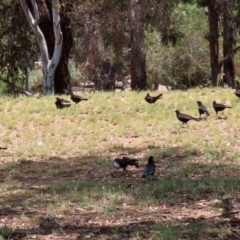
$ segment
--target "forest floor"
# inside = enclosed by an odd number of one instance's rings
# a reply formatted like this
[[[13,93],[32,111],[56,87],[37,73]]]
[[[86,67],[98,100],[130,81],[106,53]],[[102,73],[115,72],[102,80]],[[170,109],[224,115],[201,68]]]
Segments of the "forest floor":
[[[104,240],[121,239],[159,239],[164,240],[199,239],[240,239],[240,154],[239,149],[240,133],[240,101],[233,93],[232,89],[194,89],[187,91],[173,91],[164,93],[162,98],[152,105],[144,102],[145,92],[135,92],[80,94],[90,99],[62,110],[56,109],[54,97],[30,98],[10,98],[4,97],[0,99],[0,147],[8,147],[0,151],[0,239],[100,239]],[[198,118],[197,100],[201,100],[208,108],[211,114],[208,118],[204,117],[200,122],[191,121],[185,127],[177,120],[174,110],[178,110]],[[112,168],[112,159],[127,156],[139,159],[139,168],[129,166],[126,172]],[[154,177],[140,178],[150,155],[154,157],[157,169]],[[223,114],[216,115],[212,107],[212,100],[230,105],[234,108],[224,110]],[[158,92],[151,92],[155,96]]]

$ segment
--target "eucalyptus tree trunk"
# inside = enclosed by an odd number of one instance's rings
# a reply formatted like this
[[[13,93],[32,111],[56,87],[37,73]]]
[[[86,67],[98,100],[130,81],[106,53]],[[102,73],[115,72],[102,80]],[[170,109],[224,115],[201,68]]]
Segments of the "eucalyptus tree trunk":
[[[229,0],[224,3],[223,22],[223,51],[224,57],[226,57],[223,64],[224,70],[224,82],[228,84],[228,86],[232,87],[233,88],[235,87],[235,83],[234,62],[234,35],[233,37],[234,25],[232,16],[233,12],[233,4],[232,0]]]
[[[46,95],[51,95],[55,93],[59,94],[68,92],[70,85],[70,78],[68,68],[68,58],[72,42],[71,28],[70,27],[69,18],[67,14],[63,15],[63,7],[58,0],[20,0],[21,4],[30,26],[35,34],[40,51],[43,68],[44,79],[43,88],[43,93]],[[62,24],[65,31],[64,34],[61,29]],[[67,45],[62,48],[64,42]],[[56,69],[58,70],[56,75]]]
[[[140,0],[130,0],[129,9],[129,15],[130,33],[131,55],[131,88],[134,90],[138,90],[138,89],[142,90],[147,88],[146,62],[145,38],[145,32],[144,34],[145,26],[145,13],[144,8]]]
[[[218,85],[218,79],[221,69],[221,65],[219,61],[219,25],[218,21],[219,17],[216,7],[216,1],[214,0],[210,0],[208,1],[207,2],[208,9],[209,15],[208,13],[209,27],[209,35],[208,37],[210,50],[211,68],[211,79],[213,87]]]

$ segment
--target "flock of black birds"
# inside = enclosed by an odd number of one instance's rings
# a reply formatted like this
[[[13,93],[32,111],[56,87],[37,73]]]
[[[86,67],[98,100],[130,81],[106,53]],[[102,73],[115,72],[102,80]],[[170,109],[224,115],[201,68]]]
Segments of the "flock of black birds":
[[[177,118],[180,121],[184,124],[188,124],[186,123],[191,120],[197,121],[201,121],[201,115],[206,115],[207,117],[211,115],[210,114],[207,108],[203,105],[201,101],[197,101],[198,106],[199,118],[193,117],[187,114],[183,113],[182,114],[179,110],[175,110]],[[134,166],[137,168],[139,167],[137,159],[131,159],[127,157],[123,157],[122,159],[116,158],[113,162],[114,167],[119,169],[123,168],[125,172],[127,166],[130,165]],[[153,175],[156,169],[156,166],[153,160],[153,156],[150,156],[148,160],[148,164],[146,165],[143,173],[142,176],[144,178],[150,175]],[[215,102],[217,101],[213,101],[213,107],[216,113],[217,116],[218,112],[223,112],[227,108],[232,108],[232,106],[230,106],[220,103]],[[163,93],[156,96],[151,96],[148,92],[144,99],[147,103],[152,104],[162,97]],[[235,92],[234,92],[236,96],[240,98],[240,85],[238,82]]]
[[[183,124],[187,124],[188,121],[192,120],[196,121],[200,121],[201,119],[201,115],[204,114],[207,116],[210,116],[210,114],[206,107],[203,105],[201,101],[197,101],[199,114],[200,115],[199,118],[193,117],[187,114],[183,113],[182,114],[179,110],[175,110],[178,120],[182,122]],[[232,106],[228,106],[224,104],[220,103],[218,103],[215,101],[213,101],[213,107],[216,113],[217,114],[222,111],[222,114],[226,107],[227,108],[232,108]],[[145,98],[146,102],[147,102],[150,104],[154,103],[164,94],[160,94],[156,96],[150,96],[150,95],[148,92]],[[236,96],[240,98],[240,84],[238,83],[237,82],[237,87],[234,93],[235,93]]]
[[[56,100],[55,104],[58,109],[63,109],[71,106],[71,102],[62,98],[57,97]],[[71,100],[77,104],[82,101],[86,101],[89,99],[85,98],[84,98],[78,95],[76,95],[71,92],[70,91],[70,96]],[[156,102],[159,98],[160,99],[163,94],[160,94],[156,96],[150,96],[150,95],[148,92],[145,98],[146,101],[151,104]]]
[[[183,124],[187,124],[188,121],[192,120],[196,121],[200,121],[201,119],[201,115],[204,114],[207,116],[210,116],[210,114],[206,107],[203,105],[201,101],[197,101],[199,114],[200,116],[199,118],[193,117],[189,115],[182,113],[178,110],[175,110],[178,120],[182,122]],[[213,107],[216,113],[216,116],[221,110],[223,115],[223,111],[227,108],[232,108],[232,106],[230,106],[220,103],[215,102],[217,101],[213,101]]]
[[[201,116],[202,114],[207,116],[211,116],[207,108],[203,105],[201,101],[197,101],[199,114],[199,118],[193,117],[187,114],[183,113],[182,114],[179,110],[175,110],[177,118],[180,121],[184,124],[187,124],[189,120],[199,121],[201,120]],[[137,168],[139,168],[138,160],[126,157],[122,157],[124,158],[117,158],[113,160],[113,166],[118,169],[123,169],[125,172],[128,165],[133,166]],[[150,175],[154,175],[155,169],[156,171],[156,166],[153,160],[153,156],[148,157],[148,162],[146,166],[142,175],[142,179]],[[71,102],[67,100],[57,97],[56,100],[55,104],[58,109],[62,109],[71,106]],[[227,108],[232,108],[232,106],[228,106],[224,104],[213,101],[213,107],[217,116],[218,112],[222,112],[221,111],[223,112]],[[144,99],[147,103],[152,104],[162,97],[163,93],[156,96],[151,96],[148,92]],[[77,104],[82,101],[86,101],[89,99],[73,94],[71,91],[70,96],[71,100]],[[235,92],[234,92],[236,96],[240,98],[240,85],[238,82],[237,85]]]
[[[115,168],[120,169],[122,168],[124,172],[126,169],[128,165],[132,166],[136,166],[134,167],[139,168],[138,161],[138,159],[133,159],[126,157],[122,157],[124,158],[118,158],[114,159],[113,164]],[[142,175],[142,178],[144,178],[150,175],[154,175],[155,169],[156,171],[156,166],[153,160],[153,158],[154,157],[150,156],[147,164]],[[58,109],[63,109],[71,106],[71,102],[62,98],[57,97],[56,100],[55,104]],[[71,100],[77,104],[82,101],[86,101],[89,99],[85,98],[84,98],[78,95],[76,95],[71,92],[70,95]],[[150,95],[148,92],[145,98],[146,101],[151,104],[156,102],[162,95],[162,94],[157,95],[159,96],[150,96]]]

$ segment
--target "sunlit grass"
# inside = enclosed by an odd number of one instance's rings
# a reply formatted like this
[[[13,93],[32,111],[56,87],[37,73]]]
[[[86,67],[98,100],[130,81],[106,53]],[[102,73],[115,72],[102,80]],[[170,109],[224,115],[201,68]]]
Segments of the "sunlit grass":
[[[135,93],[136,92],[124,93],[108,93],[88,94],[89,101],[80,103],[76,107],[74,103],[69,109],[60,110],[55,108],[54,101],[54,97],[36,99],[32,98],[24,98],[7,100],[3,116],[3,126],[10,131],[17,129],[25,128],[24,131],[30,132],[29,139],[31,142],[31,131],[38,127],[37,131],[41,132],[43,137],[48,131],[53,138],[51,141],[54,141],[54,137],[71,138],[75,140],[72,144],[79,144],[77,134],[82,136],[98,132],[100,141],[98,142],[98,146],[114,136],[129,137],[145,136],[146,135],[155,139],[160,146],[164,141],[165,144],[181,144],[188,145],[199,144],[201,149],[205,144],[204,140],[211,141],[212,147],[217,149],[223,148],[222,139],[234,146],[234,142],[229,133],[229,125],[236,128],[236,118],[240,112],[237,105],[232,109],[227,109],[224,114],[228,119],[218,119],[215,114],[212,108],[212,99],[224,102],[237,103],[235,96],[227,89],[223,90],[219,89],[212,91],[209,89],[203,90],[195,89],[187,92],[180,92],[180,91],[165,93],[162,98],[156,104],[150,105],[144,101],[145,92]],[[189,127],[182,128],[182,124],[176,119],[174,110],[178,109],[186,113],[197,117],[198,115],[196,100],[200,100],[208,107],[211,113],[210,117],[198,123],[193,122],[189,122]],[[220,92],[219,97],[216,97],[217,92]],[[232,134],[236,134],[233,129]],[[58,149],[58,144],[54,146]],[[232,147],[236,147],[235,152],[237,152],[237,146]]]
[[[112,92],[95,94],[86,94],[90,101],[82,102],[76,106],[74,104],[69,108],[61,110],[55,107],[55,97],[43,97],[39,99],[22,97],[12,99],[8,98],[4,99],[6,104],[2,111],[2,120],[0,128],[4,130],[6,134],[2,133],[4,142],[11,142],[10,132],[16,130],[19,141],[13,146],[19,152],[23,152],[19,143],[22,143],[23,148],[27,148],[24,143],[29,142],[33,143],[42,142],[48,146],[48,151],[63,152],[59,145],[55,142],[66,142],[62,139],[68,139],[72,146],[73,154],[75,149],[81,149],[83,145],[87,148],[88,142],[92,152],[98,152],[101,147],[104,153],[105,142],[110,141],[109,145],[113,146],[119,143],[119,136],[124,146],[124,137],[131,138],[145,138],[147,141],[140,141],[142,146],[155,145],[155,146],[170,145],[188,146],[191,148],[198,146],[199,150],[208,158],[222,157],[228,154],[228,149],[231,145],[231,152],[235,157],[238,152],[238,145],[236,139],[239,126],[236,120],[240,114],[240,107],[238,107],[238,100],[230,89],[195,89],[184,92],[178,91],[164,93],[163,98],[159,100],[156,104],[149,105],[144,100],[145,92],[135,93],[137,92],[116,93]],[[196,100],[201,100],[209,109],[211,116],[207,119],[197,122],[189,122],[187,127],[182,127],[182,125],[176,118],[174,110],[178,109],[185,113],[198,117]],[[225,109],[224,118],[217,118],[212,107],[212,99],[222,102],[232,103],[234,109]],[[135,147],[135,143],[134,139],[131,144]],[[37,151],[36,155],[41,155]],[[29,156],[35,155],[30,153]],[[45,153],[44,148],[41,149]]]

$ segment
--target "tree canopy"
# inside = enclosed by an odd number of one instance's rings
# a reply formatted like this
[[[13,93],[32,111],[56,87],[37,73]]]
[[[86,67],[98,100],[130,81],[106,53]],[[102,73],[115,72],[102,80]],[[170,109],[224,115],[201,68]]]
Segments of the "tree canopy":
[[[238,47],[240,23],[240,4],[236,1],[220,1],[216,0],[206,1],[201,0],[191,1],[158,1],[154,0],[142,2],[132,0],[118,1],[114,0],[92,1],[58,1],[61,27],[63,34],[63,50],[54,77],[55,81],[54,86],[56,94],[69,93],[73,85],[80,81],[92,81],[98,89],[113,89],[116,81],[124,81],[130,77],[132,89],[143,89],[151,87],[155,87],[159,84],[169,85],[175,88],[198,86],[226,84],[233,87],[238,76],[238,59],[236,60]],[[6,89],[10,94],[20,90],[15,87],[25,88],[27,68],[34,70],[34,63],[40,56],[39,46],[23,11],[19,11],[20,1],[3,0],[0,6],[0,31],[2,39],[0,46],[0,54],[1,80],[8,84]],[[51,60],[54,49],[54,34],[52,22],[51,1],[25,1],[32,10],[31,2],[36,2],[40,13],[41,20],[39,26],[47,42],[49,58]],[[81,79],[71,79],[69,68],[69,62],[70,56],[72,65],[80,72]]]

